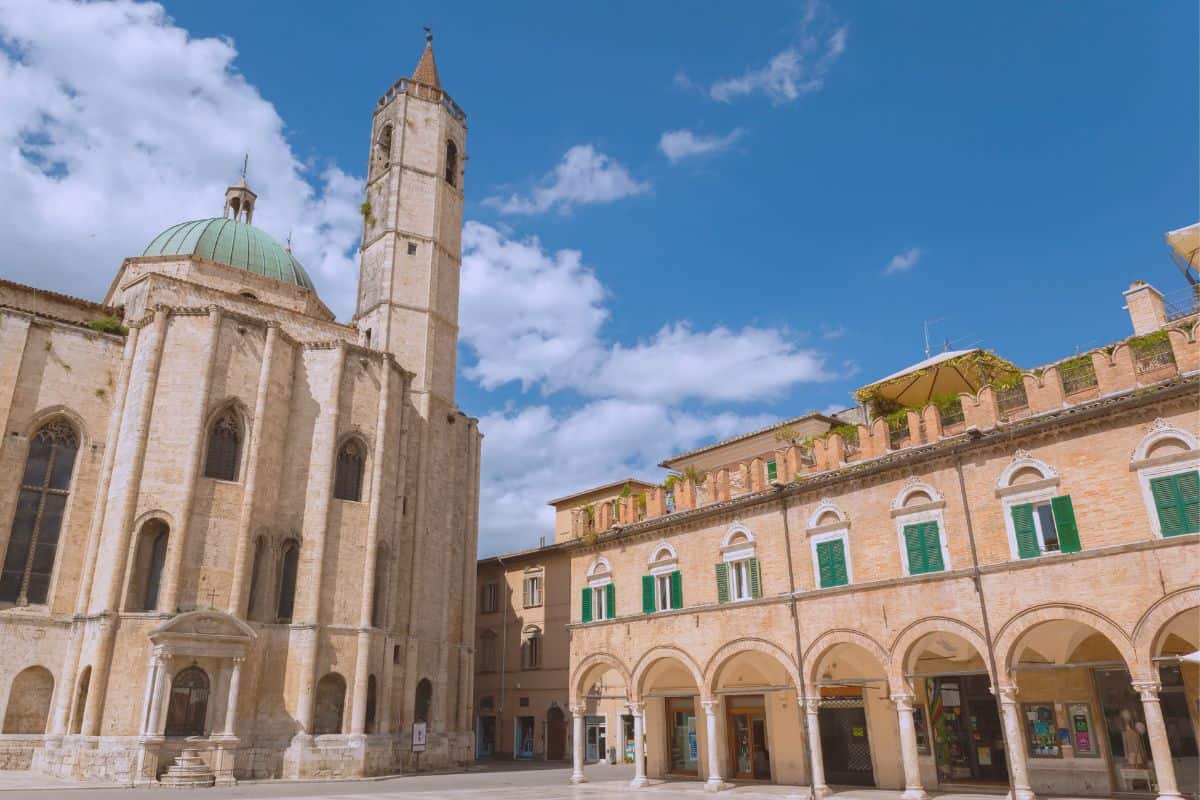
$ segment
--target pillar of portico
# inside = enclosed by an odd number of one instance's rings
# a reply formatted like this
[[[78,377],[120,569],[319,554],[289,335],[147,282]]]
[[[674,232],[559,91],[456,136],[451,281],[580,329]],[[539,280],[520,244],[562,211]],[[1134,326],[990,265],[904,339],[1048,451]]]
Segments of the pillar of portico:
[[[235,656],[232,660],[232,667],[230,676],[224,724],[222,735],[227,738],[234,738],[236,734],[236,721],[240,690],[240,682],[241,670],[244,658]]]
[[[901,797],[905,800],[925,800],[928,796],[923,787],[920,774],[916,732],[913,707],[914,694],[908,693],[899,693],[891,696],[897,708],[902,759],[905,779],[905,790]]]
[[[705,713],[706,732],[707,768],[707,778],[704,789],[709,792],[716,792],[726,787],[720,773],[720,756],[717,738],[717,717],[721,701],[714,699],[700,701]]]
[[[1148,737],[1150,741],[1151,755],[1158,787],[1157,800],[1184,800],[1179,790],[1159,697],[1160,683],[1154,680],[1133,681],[1132,686],[1140,695]]]
[[[645,770],[644,735],[644,721],[645,703],[630,703],[630,708],[634,724],[634,752],[635,774],[629,785],[632,789],[644,787],[647,783]]]
[[[1027,759],[1021,731],[1021,719],[1015,695],[1017,690],[1015,686],[1002,686],[998,689],[1000,700],[1006,745],[1009,756],[1010,774],[1012,789],[1010,793],[1012,800],[1034,800],[1035,795],[1029,782]]]
[[[825,781],[818,714],[820,703],[820,697],[809,697],[804,699],[811,764],[811,797],[816,800],[829,796],[831,792]]]
[[[162,710],[166,688],[166,679],[172,657],[169,653],[159,652],[155,655],[157,664],[154,670],[154,681],[145,733],[146,737],[161,737],[164,723],[162,719]]]
[[[586,782],[586,778],[584,774],[585,737],[584,728],[584,717],[585,707],[573,704],[570,708],[572,716],[572,748],[573,770],[570,780],[572,784],[580,784]]]

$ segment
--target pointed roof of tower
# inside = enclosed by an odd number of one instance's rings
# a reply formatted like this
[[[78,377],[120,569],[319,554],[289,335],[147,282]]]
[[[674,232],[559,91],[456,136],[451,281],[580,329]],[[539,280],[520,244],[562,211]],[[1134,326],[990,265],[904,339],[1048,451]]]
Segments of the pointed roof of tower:
[[[415,81],[440,89],[441,87],[436,65],[432,44],[433,36],[430,28],[426,27],[426,45],[417,65],[412,74],[411,78]]]

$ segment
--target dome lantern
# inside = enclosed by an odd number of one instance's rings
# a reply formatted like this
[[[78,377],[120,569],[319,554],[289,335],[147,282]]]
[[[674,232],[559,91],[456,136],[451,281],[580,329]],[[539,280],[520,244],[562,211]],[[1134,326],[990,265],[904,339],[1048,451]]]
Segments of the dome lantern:
[[[257,196],[248,186],[246,182],[246,176],[248,164],[248,153],[244,160],[240,181],[226,189],[223,217],[251,224]]]

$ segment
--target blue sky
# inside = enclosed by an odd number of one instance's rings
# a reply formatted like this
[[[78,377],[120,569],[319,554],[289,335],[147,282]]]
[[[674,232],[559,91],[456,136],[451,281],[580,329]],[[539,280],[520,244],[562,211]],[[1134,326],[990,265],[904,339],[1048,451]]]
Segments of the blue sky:
[[[353,291],[356,219],[371,108],[381,92],[411,70],[423,44],[421,26],[432,23],[442,83],[468,114],[467,237],[459,403],[485,422],[485,484],[481,552],[524,547],[552,534],[543,500],[632,472],[653,478],[655,462],[677,450],[769,420],[847,403],[852,389],[922,357],[922,320],[935,319],[934,339],[985,346],[1026,367],[1128,334],[1119,292],[1138,277],[1170,290],[1182,285],[1161,235],[1197,220],[1197,5],[1190,2],[960,3],[546,4],[319,3],[165,2],[166,15],[129,4],[85,10],[55,2],[35,26],[18,3],[0,2],[0,95],[17,121],[0,124],[0,146],[65,165],[10,180],[7,202],[33,208],[7,225],[28,258],[1,271],[43,285],[79,280],[78,294],[100,295],[118,264],[172,221],[219,211],[219,187],[236,174],[239,148],[251,149],[251,182],[261,189],[263,226],[281,238],[291,229],[325,299],[344,317]],[[94,258],[94,219],[104,195],[155,197],[110,222],[100,260],[79,276],[53,260],[65,250]],[[72,149],[70,133],[106,127],[154,144],[110,159],[128,169],[103,171],[91,163],[109,144]],[[43,79],[55,79],[98,101],[84,114],[31,98]],[[78,53],[87,31],[122,32],[136,33],[119,52]],[[136,92],[86,84],[82,70],[133,74]],[[499,290],[514,284],[537,290],[540,306]],[[582,184],[554,180],[584,161]],[[188,100],[199,92],[212,99],[208,118]],[[124,107],[136,126],[95,110]],[[54,217],[65,204],[75,219],[67,231]]]

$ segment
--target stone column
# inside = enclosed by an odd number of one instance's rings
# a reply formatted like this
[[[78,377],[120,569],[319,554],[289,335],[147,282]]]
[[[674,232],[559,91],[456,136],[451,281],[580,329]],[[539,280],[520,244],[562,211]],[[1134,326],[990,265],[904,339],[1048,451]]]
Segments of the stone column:
[[[162,735],[165,722],[162,718],[162,710],[166,688],[166,679],[172,656],[167,653],[156,653],[157,666],[146,730],[146,736],[158,737]]]
[[[244,657],[233,657],[232,669],[229,686],[223,733],[223,737],[232,738],[236,736],[236,720],[240,689],[240,674]]]
[[[825,781],[819,725],[819,714],[820,697],[809,697],[804,699],[811,764],[811,797],[815,800],[826,797],[832,793]]]
[[[717,792],[725,787],[720,772],[720,750],[717,739],[717,716],[721,701],[714,699],[701,701],[705,714],[706,728],[707,778],[704,789],[709,792]]]
[[[580,784],[586,782],[584,771],[585,743],[584,720],[585,706],[574,705],[570,707],[572,718],[572,748],[573,770],[570,780],[572,784]]]
[[[139,728],[139,735],[144,736],[148,733],[153,697],[158,674],[158,654],[152,654],[149,660],[142,715]]]
[[[643,787],[648,783],[645,772],[644,723],[645,703],[630,703],[630,708],[634,723],[634,751],[635,773],[634,777],[629,784],[631,788],[638,788]]]
[[[1158,800],[1184,800],[1179,790],[1172,759],[1159,697],[1160,685],[1157,680],[1133,681],[1132,686],[1140,694],[1148,737],[1150,741],[1151,754],[1158,787]]]
[[[901,796],[903,800],[925,800],[928,796],[922,785],[919,766],[916,731],[913,710],[914,695],[910,693],[899,693],[891,696],[896,705],[898,717],[901,749],[905,780],[905,791]]]
[[[998,689],[1000,698],[1006,746],[1009,755],[1010,777],[1012,789],[1011,793],[1013,800],[1034,800],[1035,796],[1029,783],[1027,757],[1022,734],[1022,723],[1015,695],[1017,690],[1015,686],[1002,686]]]

